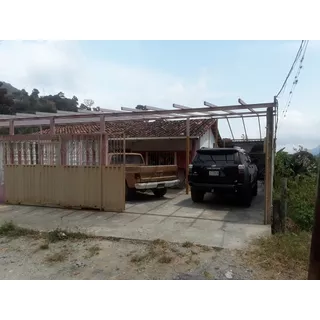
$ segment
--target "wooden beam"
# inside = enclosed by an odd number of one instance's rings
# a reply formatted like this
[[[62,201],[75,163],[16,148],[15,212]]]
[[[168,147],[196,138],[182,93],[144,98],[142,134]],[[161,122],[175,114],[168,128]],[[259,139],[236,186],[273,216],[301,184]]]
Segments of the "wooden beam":
[[[51,134],[55,134],[55,119],[56,118],[52,117],[50,119],[50,132]]]
[[[249,139],[248,138],[247,132],[244,120],[243,116],[242,118],[241,116],[242,120],[245,133],[245,140]]]
[[[188,179],[189,171],[189,166],[190,148],[190,120],[191,119],[187,118],[186,123],[186,171],[185,169],[186,175],[186,193],[188,196],[189,192],[189,183]]]
[[[14,135],[14,120],[10,120],[9,123],[9,133],[10,135]]]
[[[230,123],[229,119],[227,118],[228,125],[232,136],[233,141],[234,140],[234,136]]]
[[[266,146],[266,153],[265,158],[266,156],[265,173],[265,201],[264,220],[265,224],[270,224],[271,220],[272,211],[272,207],[273,177],[273,157],[274,151],[273,153],[274,135],[274,121],[273,108],[269,107],[267,110],[267,123]]]
[[[317,193],[315,207],[315,211],[314,224],[311,242],[310,254],[309,267],[308,276],[308,280],[320,280],[320,167],[319,165],[318,172]]]

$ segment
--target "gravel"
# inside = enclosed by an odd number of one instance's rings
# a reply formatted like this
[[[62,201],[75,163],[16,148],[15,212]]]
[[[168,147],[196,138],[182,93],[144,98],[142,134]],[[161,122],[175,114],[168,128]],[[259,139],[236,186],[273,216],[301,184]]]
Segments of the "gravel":
[[[0,236],[0,279],[134,279],[164,279],[187,280],[221,280],[252,279],[254,272],[242,263],[238,253],[234,251],[217,249],[193,245],[187,248],[177,244],[173,244],[162,241],[150,243],[121,240],[117,241],[112,241],[100,239],[66,240],[50,243],[48,247],[44,246],[44,239],[34,239],[30,237],[9,238]]]

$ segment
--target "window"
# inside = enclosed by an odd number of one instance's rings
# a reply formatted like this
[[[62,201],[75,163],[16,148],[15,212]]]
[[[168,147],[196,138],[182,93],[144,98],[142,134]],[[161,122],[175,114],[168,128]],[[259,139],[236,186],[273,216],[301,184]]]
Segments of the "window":
[[[196,164],[211,164],[211,163],[219,165],[226,164],[233,164],[237,163],[237,158],[236,153],[216,153],[218,154],[210,153],[197,153],[197,154],[193,162]]]
[[[142,158],[140,155],[136,155],[128,154],[125,156],[126,164],[142,165],[144,163]],[[115,154],[117,155],[113,155],[111,159],[111,164],[123,164],[123,154]]]

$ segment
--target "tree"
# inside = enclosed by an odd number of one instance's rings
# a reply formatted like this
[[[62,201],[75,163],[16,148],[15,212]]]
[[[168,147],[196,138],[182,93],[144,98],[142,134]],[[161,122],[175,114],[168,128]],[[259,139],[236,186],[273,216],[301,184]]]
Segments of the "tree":
[[[94,104],[94,100],[90,99],[84,99],[84,104],[87,108],[87,110],[91,110],[91,108]]]
[[[12,98],[13,97],[8,96],[7,93],[7,89],[5,88],[1,88],[3,84],[4,83],[0,82],[0,114],[14,114],[14,102]]]
[[[37,90],[36,88],[32,90],[31,96],[36,97],[34,98],[39,98],[39,93],[40,93],[38,89]]]

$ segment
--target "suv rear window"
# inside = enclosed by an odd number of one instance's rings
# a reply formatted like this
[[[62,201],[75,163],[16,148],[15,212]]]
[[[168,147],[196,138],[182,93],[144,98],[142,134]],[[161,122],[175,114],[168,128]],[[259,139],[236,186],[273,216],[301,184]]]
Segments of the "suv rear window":
[[[237,152],[229,153],[220,153],[222,152],[216,153],[210,153],[198,152],[193,161],[194,164],[211,164],[211,163],[219,165],[226,164],[235,164],[239,163],[239,157]]]

